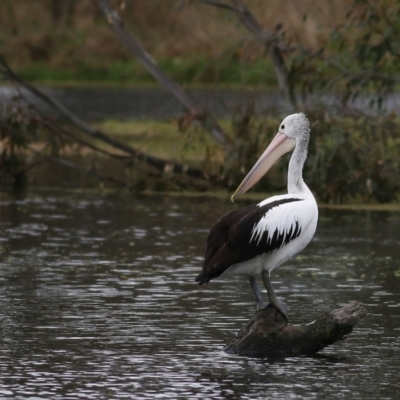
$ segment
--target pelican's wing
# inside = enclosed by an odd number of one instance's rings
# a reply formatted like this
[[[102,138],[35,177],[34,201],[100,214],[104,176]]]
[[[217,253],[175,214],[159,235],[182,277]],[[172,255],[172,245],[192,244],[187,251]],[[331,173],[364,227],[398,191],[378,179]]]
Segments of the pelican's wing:
[[[201,284],[208,282],[220,275],[233,265],[250,260],[262,254],[271,252],[282,247],[300,235],[301,229],[300,221],[294,218],[290,210],[290,203],[304,200],[296,197],[283,197],[267,203],[258,205],[253,205],[235,210],[224,215],[212,228],[208,237],[206,254],[202,273],[195,279]],[[291,214],[291,218],[286,217]]]

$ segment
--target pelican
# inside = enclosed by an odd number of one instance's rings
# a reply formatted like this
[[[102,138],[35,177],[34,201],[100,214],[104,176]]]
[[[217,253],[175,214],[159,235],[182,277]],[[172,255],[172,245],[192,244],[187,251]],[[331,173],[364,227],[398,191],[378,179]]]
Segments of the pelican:
[[[318,218],[318,208],[314,196],[303,180],[302,171],[307,155],[310,132],[310,124],[304,113],[297,113],[286,117],[281,123],[277,134],[234,193],[231,200],[246,192],[259,181],[282,155],[294,149],[290,159],[288,173],[287,194],[274,196],[256,204],[234,210],[222,216],[212,228],[208,236],[206,253],[202,271],[195,280],[201,285],[224,274],[239,274],[247,276],[256,298],[257,309],[265,309],[270,303],[288,319],[286,305],[278,299],[271,284],[270,273],[305,248],[311,240],[315,232]],[[256,283],[256,276],[260,275],[268,293],[269,303],[265,302]]]

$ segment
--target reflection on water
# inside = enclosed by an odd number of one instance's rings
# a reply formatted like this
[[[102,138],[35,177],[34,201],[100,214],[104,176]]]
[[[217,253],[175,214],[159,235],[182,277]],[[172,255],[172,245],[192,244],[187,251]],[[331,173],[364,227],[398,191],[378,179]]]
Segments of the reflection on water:
[[[293,323],[308,322],[325,311],[352,300],[364,302],[369,313],[347,340],[326,349],[318,356],[267,360],[257,360],[225,355],[221,350],[251,316],[255,307],[250,287],[237,276],[211,282],[208,286],[199,286],[193,282],[200,269],[208,229],[219,215],[232,207],[227,201],[203,199],[182,199],[157,196],[140,198],[124,195],[58,193],[42,191],[16,196],[0,194],[0,301],[2,345],[0,355],[0,397],[49,398],[218,398],[222,399],[249,398],[345,398],[360,399],[395,398],[400,386],[398,379],[400,352],[400,267],[398,263],[400,249],[399,212],[356,212],[323,210],[315,239],[305,252],[273,273],[274,286],[289,308],[289,316]]]
[[[171,93],[159,88],[112,87],[79,86],[75,87],[44,87],[40,89],[60,102],[77,116],[87,121],[98,121],[108,118],[131,119],[149,118],[156,119],[164,119],[175,118],[184,112],[183,107]],[[187,91],[190,95],[205,112],[212,110],[213,116],[230,116],[232,111],[253,103],[255,113],[277,110],[285,110],[286,106],[282,94],[274,90],[235,90],[210,88],[191,90]],[[40,109],[52,116],[55,111],[22,89],[24,96],[37,105]],[[8,100],[19,93],[12,87],[0,87],[0,102]]]
[[[127,119],[138,119],[142,118],[161,119],[175,118],[184,112],[183,107],[172,94],[160,88],[152,88],[93,86],[56,87],[39,87],[43,92],[53,97],[80,118],[92,122],[110,118]],[[247,88],[233,89],[208,87],[197,89],[188,89],[187,92],[206,113],[211,110],[213,115],[219,117],[230,117],[239,110],[251,105],[256,115],[266,116],[272,113],[290,111],[281,92],[270,88],[266,89],[251,89]],[[370,109],[369,112],[399,113],[400,101],[398,93],[387,93],[379,110]],[[23,89],[24,97],[31,101],[44,112],[50,115],[56,115],[52,109]],[[15,88],[8,86],[0,86],[0,102],[9,100],[20,93]],[[354,107],[363,111],[370,108],[372,97],[358,97],[349,103]],[[339,105],[334,96],[320,96],[316,99],[311,95],[304,101],[321,103],[321,100],[327,106]]]

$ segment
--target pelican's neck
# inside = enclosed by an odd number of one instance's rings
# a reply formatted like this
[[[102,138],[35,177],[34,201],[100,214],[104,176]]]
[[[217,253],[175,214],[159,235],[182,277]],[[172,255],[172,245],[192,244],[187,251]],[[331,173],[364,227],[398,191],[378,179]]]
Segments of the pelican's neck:
[[[288,193],[292,194],[300,192],[309,191],[308,187],[306,185],[303,180],[302,173],[304,163],[307,157],[308,145],[308,136],[303,137],[296,142],[295,148],[290,159],[288,173]]]

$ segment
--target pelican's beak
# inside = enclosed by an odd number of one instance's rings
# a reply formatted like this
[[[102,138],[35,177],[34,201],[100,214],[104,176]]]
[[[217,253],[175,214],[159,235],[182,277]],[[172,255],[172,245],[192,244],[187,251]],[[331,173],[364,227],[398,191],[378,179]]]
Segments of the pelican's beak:
[[[277,134],[270,144],[241,183],[231,198],[231,201],[234,202],[235,198],[249,190],[254,185],[260,180],[282,155],[292,150],[295,146],[295,139],[289,138],[285,133],[278,132]]]

